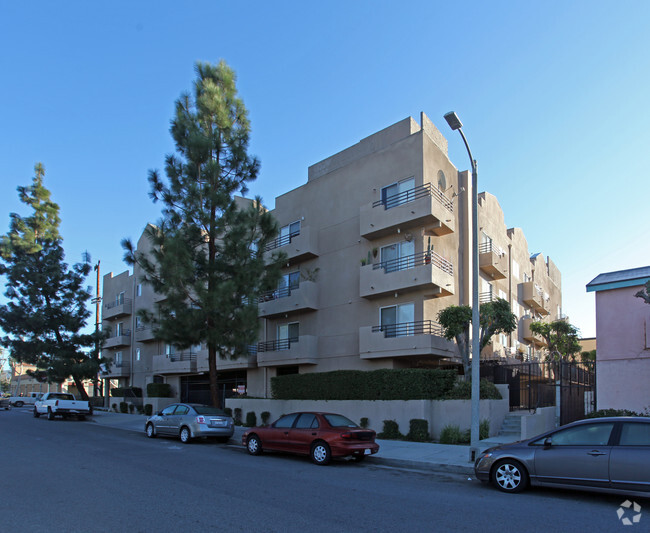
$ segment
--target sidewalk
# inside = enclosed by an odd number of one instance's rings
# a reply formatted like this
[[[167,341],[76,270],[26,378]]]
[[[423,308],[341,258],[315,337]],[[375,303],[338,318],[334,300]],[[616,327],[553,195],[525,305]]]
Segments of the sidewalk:
[[[377,439],[380,448],[379,453],[368,458],[369,464],[375,464],[445,473],[452,473],[473,476],[473,464],[469,460],[470,447],[466,445],[448,445],[433,443],[426,443]],[[134,415],[100,411],[95,411],[93,416],[88,418],[93,422],[105,426],[124,430],[140,432],[144,435],[145,415]],[[504,437],[493,437],[480,441],[481,450],[504,443],[512,442],[514,438]],[[235,427],[235,433],[228,444],[241,447],[241,436],[246,429],[242,427]]]

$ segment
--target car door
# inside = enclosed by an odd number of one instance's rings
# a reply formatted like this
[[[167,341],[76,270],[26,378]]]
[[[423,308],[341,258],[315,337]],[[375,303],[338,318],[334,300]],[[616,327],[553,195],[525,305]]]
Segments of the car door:
[[[622,422],[618,445],[612,447],[610,459],[610,476],[613,489],[627,490],[650,493],[650,423],[642,421]]]
[[[557,431],[538,442],[534,443],[537,447],[534,455],[535,477],[539,482],[569,485],[581,485],[599,487],[609,487],[609,462],[611,450],[610,441],[615,422],[595,422],[571,426]],[[548,440],[551,445],[544,445]]]
[[[180,404],[176,406],[176,408],[172,414],[168,418],[168,423],[169,433],[173,435],[178,435],[184,418],[189,412],[189,406]]]
[[[285,451],[292,451],[291,447],[288,445],[289,433],[295,421],[298,417],[300,413],[293,413],[279,418],[273,425],[264,432],[263,442],[262,444],[263,448]]]
[[[161,411],[161,412],[156,418],[154,422],[156,428],[156,432],[162,434],[170,434],[171,431],[170,426],[171,422],[170,420],[178,404],[172,404]]]
[[[302,413],[297,420],[294,425],[289,431],[288,442],[288,446],[297,453],[306,454],[310,452],[311,443],[318,437],[319,424],[316,415],[312,413]]]

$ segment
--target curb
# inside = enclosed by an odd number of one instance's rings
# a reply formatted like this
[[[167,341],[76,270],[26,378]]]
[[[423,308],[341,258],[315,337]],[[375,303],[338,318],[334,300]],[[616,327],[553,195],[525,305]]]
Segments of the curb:
[[[412,460],[402,459],[386,458],[375,456],[367,458],[366,462],[369,464],[374,464],[399,468],[407,468],[435,473],[456,474],[474,476],[474,470],[473,466],[466,466],[442,463],[435,463]]]

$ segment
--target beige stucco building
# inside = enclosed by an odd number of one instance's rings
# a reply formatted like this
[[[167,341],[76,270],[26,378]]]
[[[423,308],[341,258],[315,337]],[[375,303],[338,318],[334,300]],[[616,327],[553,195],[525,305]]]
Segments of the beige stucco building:
[[[444,340],[436,320],[439,311],[451,305],[471,304],[471,224],[468,202],[471,197],[471,177],[467,171],[459,172],[447,157],[447,140],[423,113],[419,123],[410,117],[370,136],[348,148],[309,167],[307,183],[276,198],[274,213],[282,232],[267,250],[281,248],[289,257],[279,289],[262,296],[259,303],[260,341],[246,360],[219,362],[220,380],[226,394],[243,385],[251,396],[269,397],[271,377],[282,374],[358,369],[430,367],[458,362],[454,343]],[[483,191],[479,196],[480,301],[501,297],[509,301],[519,321],[516,333],[496,336],[482,356],[534,358],[541,344],[530,332],[528,325],[535,318],[555,319],[561,315],[561,274],[551,260],[539,254],[531,255],[521,228],[507,228],[500,205],[494,196]],[[133,273],[104,276],[103,324],[113,332],[103,351],[113,362],[103,376],[117,384],[143,387],[153,380],[169,382],[180,399],[200,401],[207,399],[207,350],[201,345],[182,354],[156,340],[135,314],[139,308],[153,309],[157,300],[136,266]],[[146,251],[147,241],[141,237],[137,250]]]

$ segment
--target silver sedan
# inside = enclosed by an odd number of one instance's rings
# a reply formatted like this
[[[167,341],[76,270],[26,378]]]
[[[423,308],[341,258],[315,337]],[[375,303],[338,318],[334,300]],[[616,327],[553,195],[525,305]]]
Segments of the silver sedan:
[[[193,439],[198,438],[213,437],[222,442],[227,442],[232,436],[234,432],[234,424],[233,419],[220,409],[205,405],[188,403],[174,403],[145,420],[145,432],[148,437],[152,438],[158,435],[175,436],[180,438],[181,442],[188,443]]]
[[[567,488],[650,497],[650,417],[610,417],[581,420],[530,439],[489,449],[480,454],[475,463],[475,476],[482,481],[490,481],[502,491],[511,493],[520,492],[529,485]]]

